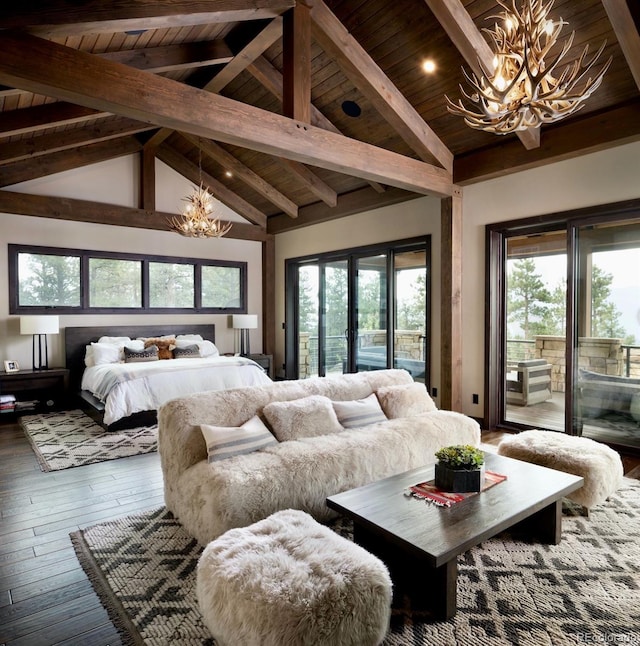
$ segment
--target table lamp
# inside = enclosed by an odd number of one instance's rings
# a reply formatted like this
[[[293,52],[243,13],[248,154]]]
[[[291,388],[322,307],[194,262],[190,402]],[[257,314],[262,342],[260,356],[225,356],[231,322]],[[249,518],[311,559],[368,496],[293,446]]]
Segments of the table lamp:
[[[56,315],[32,315],[32,316],[20,316],[20,333],[24,335],[28,334],[32,335],[32,362],[33,370],[48,370],[48,357],[47,334],[59,334],[59,317]],[[36,364],[36,344],[38,360]]]
[[[250,355],[250,337],[249,330],[258,328],[258,316],[254,314],[242,314],[240,315],[232,315],[232,326],[234,329],[239,331],[240,343],[240,355]]]

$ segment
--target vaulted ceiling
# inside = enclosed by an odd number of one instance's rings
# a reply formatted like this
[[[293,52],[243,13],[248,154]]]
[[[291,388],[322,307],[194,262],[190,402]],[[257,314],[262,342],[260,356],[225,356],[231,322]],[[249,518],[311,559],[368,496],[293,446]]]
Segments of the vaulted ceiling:
[[[494,0],[297,0],[228,0],[149,2],[138,0],[117,2],[56,0],[47,3],[29,2],[0,8],[0,189],[0,211],[165,230],[167,214],[156,212],[154,165],[156,157],[195,183],[201,175],[217,197],[249,222],[232,228],[232,237],[261,240],[267,235],[424,195],[451,196],[454,187],[640,139],[640,4],[635,0],[556,0],[552,14],[568,23],[562,37],[576,31],[569,61],[589,43],[593,52],[606,40],[602,59],[614,58],[601,86],[576,115],[535,132],[499,136],[474,130],[446,110],[445,97],[460,97],[461,67],[475,68],[487,49],[480,30],[492,25],[500,8]],[[125,209],[109,205],[23,195],[5,188],[20,182],[133,153],[140,155],[140,208]],[[436,71],[428,75],[421,66],[425,59],[434,60]]]

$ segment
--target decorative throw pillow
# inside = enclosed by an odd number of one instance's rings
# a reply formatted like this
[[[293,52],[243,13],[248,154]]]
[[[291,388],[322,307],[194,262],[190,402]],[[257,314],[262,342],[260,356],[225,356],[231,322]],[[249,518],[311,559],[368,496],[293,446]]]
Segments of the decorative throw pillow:
[[[274,402],[266,405],[263,410],[264,415],[271,427],[276,438],[280,441],[285,441],[336,433],[343,430],[337,418],[330,399],[319,394],[290,401]]]
[[[173,356],[175,359],[182,358],[200,358],[200,350],[197,344],[191,344],[193,345],[182,346],[184,347],[178,346],[173,350]]]
[[[173,358],[173,350],[176,346],[174,336],[169,338],[149,338],[144,341],[144,347],[147,348],[152,346],[156,346],[158,353],[158,357],[160,360],[171,359]]]
[[[113,363],[118,363],[121,359],[121,350],[118,345],[111,343],[101,343],[91,343],[91,358],[93,365],[97,365]]]
[[[183,341],[188,341],[192,343],[195,342],[201,342],[205,339],[199,334],[184,334],[180,335],[176,335],[176,342]]]
[[[209,463],[222,460],[236,456],[251,453],[272,445],[276,445],[277,441],[258,416],[254,416],[240,427],[221,427],[203,424],[201,428],[207,447]]]
[[[153,345],[144,348],[143,350],[139,351],[125,347],[124,349],[125,359],[125,363],[134,363],[141,362],[156,361],[159,359],[157,346]]]
[[[376,392],[379,401],[386,416],[390,419],[409,417],[431,412],[438,409],[422,383],[414,382],[415,383],[380,387]]]
[[[387,419],[374,392],[364,399],[347,401],[333,401],[332,404],[341,425],[345,428],[357,428],[362,427],[380,422],[386,421]]]

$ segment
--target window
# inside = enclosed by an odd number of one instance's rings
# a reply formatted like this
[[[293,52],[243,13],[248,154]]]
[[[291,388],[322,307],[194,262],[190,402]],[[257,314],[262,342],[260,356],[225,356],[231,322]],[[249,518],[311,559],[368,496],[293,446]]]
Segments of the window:
[[[17,245],[9,245],[9,280],[10,314],[35,314],[54,311],[61,313],[167,313],[171,312],[226,313],[246,313],[247,288],[246,281],[246,263],[199,259],[177,258]]]
[[[292,379],[396,367],[408,370],[417,381],[428,383],[428,349],[430,274],[430,238],[421,238],[329,253],[287,261],[287,280],[286,375]]]

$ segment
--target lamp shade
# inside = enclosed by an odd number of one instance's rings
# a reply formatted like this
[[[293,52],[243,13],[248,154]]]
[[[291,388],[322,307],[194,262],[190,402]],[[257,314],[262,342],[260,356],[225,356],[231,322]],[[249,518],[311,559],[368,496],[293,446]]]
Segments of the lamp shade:
[[[256,329],[258,326],[258,316],[254,314],[243,314],[239,315],[232,315],[232,327],[235,329]]]
[[[55,315],[35,315],[31,316],[20,316],[20,333],[24,335],[49,334],[59,334],[59,316]]]

